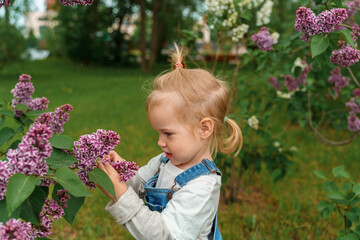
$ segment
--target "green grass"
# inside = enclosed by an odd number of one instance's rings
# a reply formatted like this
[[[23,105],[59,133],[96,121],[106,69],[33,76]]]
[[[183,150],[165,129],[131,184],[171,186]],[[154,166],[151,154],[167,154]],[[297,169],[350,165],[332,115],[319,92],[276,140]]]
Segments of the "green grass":
[[[21,63],[9,65],[0,72],[0,99],[11,100],[10,91],[17,82],[19,75],[23,73],[30,74],[36,90],[33,97],[40,97],[45,96],[50,100],[49,111],[67,103],[72,104],[74,108],[69,121],[65,126],[65,134],[77,140],[80,135],[91,133],[100,128],[105,129],[112,129],[121,135],[121,142],[116,149],[125,159],[138,162],[142,166],[153,156],[161,152],[156,143],[157,136],[148,122],[145,110],[145,93],[141,90],[145,82],[154,78],[155,74],[145,74],[136,68],[119,68],[92,66],[84,66],[65,61],[51,60],[28,63]],[[288,175],[276,184],[271,182],[269,173],[265,170],[255,176],[246,192],[241,194],[242,202],[227,205],[222,202],[219,209],[219,223],[224,239],[334,239],[342,223],[335,215],[326,220],[321,219],[316,207],[318,202],[325,199],[326,194],[321,188],[322,182],[314,176],[313,170],[321,170],[329,173],[333,167],[343,163],[356,181],[359,177],[357,171],[360,165],[359,139],[355,141],[350,145],[339,147],[327,147],[318,142],[309,130],[293,126],[278,139],[290,146],[295,145],[299,150],[294,159],[293,173]],[[92,191],[93,197],[88,198],[76,217],[72,227],[63,220],[56,222],[52,239],[133,239],[129,233],[121,227],[116,225],[112,217],[103,209],[109,200],[96,189]],[[156,75],[168,66],[159,66]],[[335,137],[336,133],[331,131],[327,134]]]

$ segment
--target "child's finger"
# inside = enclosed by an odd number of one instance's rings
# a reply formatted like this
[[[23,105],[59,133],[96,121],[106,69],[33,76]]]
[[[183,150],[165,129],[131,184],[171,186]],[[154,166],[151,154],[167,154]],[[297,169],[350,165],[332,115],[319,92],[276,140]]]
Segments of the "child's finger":
[[[102,162],[100,161],[97,162],[97,167],[101,169],[102,170],[107,173],[107,172]]]
[[[105,163],[105,165],[103,165],[105,169],[105,171],[113,181],[113,179],[120,180],[120,177],[118,173],[114,168],[114,167],[111,166],[110,163],[106,162],[108,163]]]

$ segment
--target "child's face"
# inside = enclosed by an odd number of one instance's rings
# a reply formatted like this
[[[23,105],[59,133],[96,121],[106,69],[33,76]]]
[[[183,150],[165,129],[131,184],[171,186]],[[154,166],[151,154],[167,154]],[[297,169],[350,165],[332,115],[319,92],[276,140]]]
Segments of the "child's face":
[[[154,106],[149,113],[149,121],[152,126],[159,134],[158,144],[162,150],[174,165],[182,169],[186,169],[200,162],[205,158],[211,159],[211,156],[208,141],[201,138],[200,133],[199,126],[191,127],[188,126],[178,120],[174,105],[171,99],[170,101],[164,102],[159,105]]]

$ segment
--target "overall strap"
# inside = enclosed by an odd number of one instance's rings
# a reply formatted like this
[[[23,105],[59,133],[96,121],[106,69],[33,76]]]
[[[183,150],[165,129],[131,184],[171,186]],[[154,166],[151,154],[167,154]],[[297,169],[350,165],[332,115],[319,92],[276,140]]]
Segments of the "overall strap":
[[[186,170],[180,174],[175,178],[176,182],[178,182],[181,187],[182,187],[192,180],[203,175],[210,174],[208,173],[216,174],[221,176],[222,175],[220,171],[216,166],[214,162],[207,159],[205,159],[199,163]]]

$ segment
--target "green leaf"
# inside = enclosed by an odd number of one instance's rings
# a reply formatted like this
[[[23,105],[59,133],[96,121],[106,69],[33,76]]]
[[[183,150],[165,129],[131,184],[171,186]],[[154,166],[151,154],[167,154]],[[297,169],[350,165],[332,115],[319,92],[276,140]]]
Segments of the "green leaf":
[[[313,37],[311,41],[311,50],[312,58],[314,58],[319,55],[323,53],[329,46],[329,40],[319,35],[317,35]]]
[[[327,196],[329,199],[337,203],[346,204],[350,203],[349,202],[345,197],[342,192],[338,191],[335,191],[330,193]]]
[[[54,147],[51,156],[46,160],[47,166],[48,164],[51,169],[56,169],[60,168],[69,167],[73,165],[73,163],[77,162],[77,160],[74,156],[70,155],[62,150],[55,148]]]
[[[9,217],[9,214],[7,210],[6,201],[6,199],[2,199],[4,200],[0,200],[0,222],[6,222],[11,218],[13,218],[18,219],[20,215],[20,207],[18,207]]]
[[[327,218],[330,213],[332,213],[335,207],[334,204],[327,201],[322,201],[317,205],[317,209],[321,212],[321,216],[323,219]]]
[[[5,121],[5,117],[6,116],[2,115],[0,121],[0,128],[2,126]]]
[[[55,147],[60,149],[73,150],[74,142],[74,140],[68,136],[64,135],[54,135],[50,140],[51,146]]]
[[[66,203],[67,204],[67,208],[64,208],[65,217],[64,215],[64,217],[67,222],[72,225],[75,217],[78,211],[81,207],[85,201],[85,197],[76,197],[70,194],[70,193],[66,193],[70,196],[70,200],[69,198]],[[54,187],[53,193],[52,197],[59,203],[59,199],[57,194],[57,190],[60,189],[64,189],[58,184],[57,183]]]
[[[15,134],[15,130],[11,128],[7,127],[5,127],[0,130],[0,146],[6,143],[11,140],[14,136]]]
[[[26,114],[27,116],[34,117],[40,116],[41,114],[45,112],[45,111],[36,110],[32,110],[27,113]]]
[[[360,183],[355,183],[357,184],[354,184],[353,188],[353,192],[357,195],[360,194]]]
[[[314,170],[313,172],[318,178],[327,179],[326,174],[323,172],[318,170]]]
[[[312,0],[300,0],[300,4],[301,6],[305,6],[309,4],[311,1]]]
[[[347,43],[349,43],[352,47],[356,49],[356,47],[353,39],[351,35],[351,31],[348,29],[342,29],[340,32],[340,33],[345,39]]]
[[[89,176],[90,180],[101,186],[106,191],[109,193],[116,199],[116,196],[113,184],[111,180],[107,174],[102,170],[98,168],[95,168],[93,171],[89,172]]]
[[[21,103],[17,105],[16,104],[16,109],[19,109],[25,111],[29,109],[30,108],[26,105]]]
[[[0,110],[0,115],[9,116],[10,117],[14,117],[14,112],[10,110]]]
[[[359,240],[359,237],[354,233],[349,233],[349,234],[342,236],[337,239],[341,240]]]
[[[14,149],[18,148],[18,144],[22,141],[19,140],[15,140],[17,141],[14,141],[8,149]]]
[[[37,225],[40,224],[39,220],[39,216],[46,199],[48,195],[48,187],[44,187],[36,186],[35,189],[31,195],[24,202],[21,206],[21,210],[20,217],[24,220],[32,223]]]
[[[359,221],[359,216],[355,214],[350,211],[345,211],[345,215],[350,221],[354,223],[358,223]]]
[[[323,186],[324,189],[329,192],[337,191],[339,190],[338,186],[334,183],[329,181],[326,181]]]
[[[345,166],[343,165],[336,167],[332,169],[332,173],[334,177],[343,177],[347,179],[351,178],[350,177],[350,174],[345,170]]]
[[[6,199],[7,209],[9,214],[12,214],[14,210],[22,204],[26,198],[28,198],[32,192],[33,192],[36,185],[36,181],[35,176],[27,176],[23,174],[19,173],[17,173],[10,177],[7,187],[6,194]]]
[[[54,174],[53,179],[61,185],[62,185],[62,187],[68,191],[73,195],[77,197],[91,196],[91,194],[87,192],[83,184],[75,173],[71,170],[67,168],[59,168]]]

